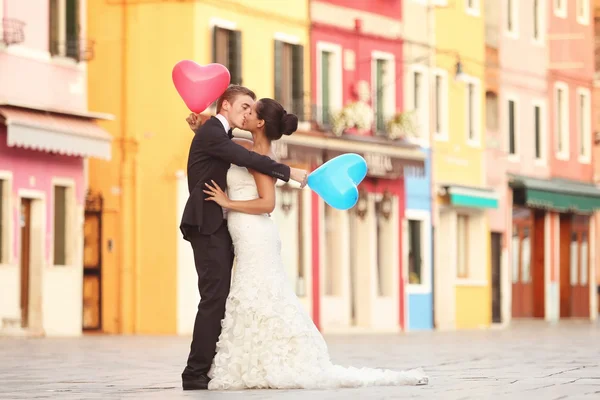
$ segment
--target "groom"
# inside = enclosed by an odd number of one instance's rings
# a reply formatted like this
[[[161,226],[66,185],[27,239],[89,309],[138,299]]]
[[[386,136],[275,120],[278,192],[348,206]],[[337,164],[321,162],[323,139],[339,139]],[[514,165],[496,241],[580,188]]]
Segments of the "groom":
[[[217,101],[217,115],[209,119],[201,127],[198,116],[192,114],[187,120],[195,134],[190,147],[187,169],[189,197],[184,210],[180,226],[184,239],[190,242],[193,250],[196,270],[198,275],[198,287],[201,299],[196,316],[190,352],[186,367],[182,374],[182,385],[184,390],[196,390],[207,389],[209,380],[208,375],[215,352],[230,286],[232,265],[234,256],[232,242],[222,208],[215,202],[205,202],[204,185],[213,180],[222,188],[226,188],[226,175],[231,164],[248,167],[262,173],[287,182],[291,179],[298,182],[303,186],[306,185],[307,171],[290,167],[274,161],[270,158],[250,151],[231,140],[233,128],[241,128],[256,99],[254,92],[244,86],[230,85]]]

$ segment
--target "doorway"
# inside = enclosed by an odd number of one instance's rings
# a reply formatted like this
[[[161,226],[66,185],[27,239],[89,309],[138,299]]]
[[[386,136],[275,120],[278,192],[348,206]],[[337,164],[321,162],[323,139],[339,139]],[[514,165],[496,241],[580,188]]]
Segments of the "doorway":
[[[21,319],[21,328],[29,328],[30,287],[31,255],[31,206],[32,200],[28,198],[22,198],[20,206],[20,241],[21,245],[20,258],[20,297]]]
[[[88,192],[86,199],[84,230],[84,257],[83,286],[82,329],[85,331],[100,331],[102,328],[102,219],[102,210],[103,198],[98,194],[93,194]]]
[[[561,214],[560,219],[560,318],[572,317],[585,318],[589,317],[589,270],[590,262],[589,229],[590,219],[588,215]]]
[[[502,244],[502,233],[495,232],[491,232],[491,250],[492,282],[492,323],[502,323],[501,308],[501,266]]]

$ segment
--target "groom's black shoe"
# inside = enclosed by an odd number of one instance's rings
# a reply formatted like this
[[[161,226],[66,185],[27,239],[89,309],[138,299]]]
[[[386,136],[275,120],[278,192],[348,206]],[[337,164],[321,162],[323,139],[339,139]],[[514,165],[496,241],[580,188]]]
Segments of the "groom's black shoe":
[[[191,377],[182,378],[182,382],[183,390],[207,390],[208,384],[210,380],[207,375],[203,374],[196,378],[189,378]]]

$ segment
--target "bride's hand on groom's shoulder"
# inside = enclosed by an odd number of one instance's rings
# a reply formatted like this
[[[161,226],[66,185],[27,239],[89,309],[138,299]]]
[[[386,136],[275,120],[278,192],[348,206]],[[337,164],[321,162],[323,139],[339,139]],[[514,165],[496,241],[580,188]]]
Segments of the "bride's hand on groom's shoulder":
[[[202,119],[200,118],[199,114],[192,113],[185,119],[188,124],[191,130],[195,131],[197,129],[202,125]]]

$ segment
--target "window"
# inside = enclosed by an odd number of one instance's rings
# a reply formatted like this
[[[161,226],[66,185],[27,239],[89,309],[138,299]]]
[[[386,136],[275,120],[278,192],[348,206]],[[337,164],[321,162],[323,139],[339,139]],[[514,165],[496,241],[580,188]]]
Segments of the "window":
[[[374,110],[376,118],[376,130],[379,135],[386,131],[386,124],[389,119],[392,118],[396,110],[395,102],[396,88],[396,81],[394,55],[376,51],[372,53],[372,85]]]
[[[444,70],[437,70],[434,74],[435,83],[434,92],[435,100],[434,120],[435,134],[437,139],[447,140],[448,136],[448,89],[447,72]]]
[[[591,108],[590,93],[589,89],[581,88],[577,88],[577,111],[578,125],[577,123],[579,146],[579,162],[589,163],[591,160]]]
[[[376,73],[375,83],[376,81],[375,90],[375,109],[377,118],[376,122],[376,126],[377,132],[384,132],[386,129],[386,119],[391,118],[391,115],[386,115],[386,108],[384,91],[386,90],[384,80],[386,65],[386,60],[377,59],[375,60],[376,70],[375,75]]]
[[[230,82],[232,84],[243,84],[242,73],[242,43],[241,32],[237,30],[229,29],[219,26],[213,26],[212,57],[213,62],[221,64],[228,68],[231,77]]]
[[[541,0],[533,0],[533,28],[532,37],[534,42],[540,44],[544,43],[545,25],[545,10],[544,5],[545,3]]]
[[[411,82],[411,91],[408,105],[414,114],[414,120],[416,133],[420,139],[427,139],[429,130],[429,111],[428,90],[427,71],[424,67],[417,65],[413,65],[410,70]]]
[[[589,0],[576,0],[576,8],[577,22],[581,24],[587,25],[589,24],[590,14],[590,8],[589,10],[590,5]]]
[[[589,252],[589,228],[590,220],[588,216],[580,215],[573,216],[572,225],[570,252],[570,280],[571,286],[587,286],[589,283],[589,269],[590,265]]]
[[[563,160],[569,160],[569,135],[568,94],[568,86],[564,83],[560,82],[555,84],[555,108],[556,146],[557,158]]]
[[[507,7],[506,20],[506,30],[509,36],[516,37],[518,36],[518,6],[519,0],[506,0]]]
[[[79,6],[80,0],[49,0],[49,14],[50,19],[49,24],[49,48],[52,56],[58,56],[70,58],[79,61],[81,53],[80,22],[80,8]]]
[[[497,94],[491,91],[486,91],[486,125],[487,129],[493,131],[497,131],[499,126],[498,115],[498,98]]]
[[[554,12],[555,16],[562,18],[566,18],[567,16],[567,0],[553,0],[554,4]]]
[[[408,250],[409,284],[419,284],[423,283],[423,269],[424,265],[423,260],[423,249],[422,236],[423,222],[419,220],[408,220],[408,230],[409,246]]]
[[[531,237],[533,216],[530,209],[514,206],[512,214],[513,227],[512,230],[512,283],[527,283],[531,282]]]
[[[54,186],[54,265],[67,265],[67,235],[68,217],[67,212],[68,208],[67,203],[67,195],[69,188],[65,186]]]
[[[341,46],[322,42],[317,42],[317,102],[316,117],[319,122],[326,127],[330,126],[332,113],[337,112],[342,106],[342,95],[343,91],[342,82],[342,69]]]
[[[274,91],[275,99],[281,103],[285,109],[297,115],[302,121],[304,116],[304,47],[301,45],[287,43],[279,40],[275,40],[274,45]]]
[[[480,97],[480,85],[479,80],[471,77],[466,77],[465,80],[466,106],[466,129],[467,143],[473,146],[478,146],[480,143],[480,129],[481,131],[480,122],[481,99]]]
[[[469,15],[475,16],[479,16],[479,6],[480,0],[465,0],[466,6],[466,13]]]
[[[545,161],[546,145],[546,132],[545,113],[545,109],[542,101],[533,101],[533,112],[534,134],[534,154],[535,160],[540,161]]]
[[[459,214],[457,216],[457,245],[456,249],[457,257],[457,278],[467,278],[469,274],[469,226],[469,218],[467,215]]]
[[[518,154],[518,147],[517,124],[516,117],[517,119],[516,110],[516,101],[512,99],[508,101],[508,110],[507,114],[508,118],[508,123],[509,155],[513,155],[513,156]]]

